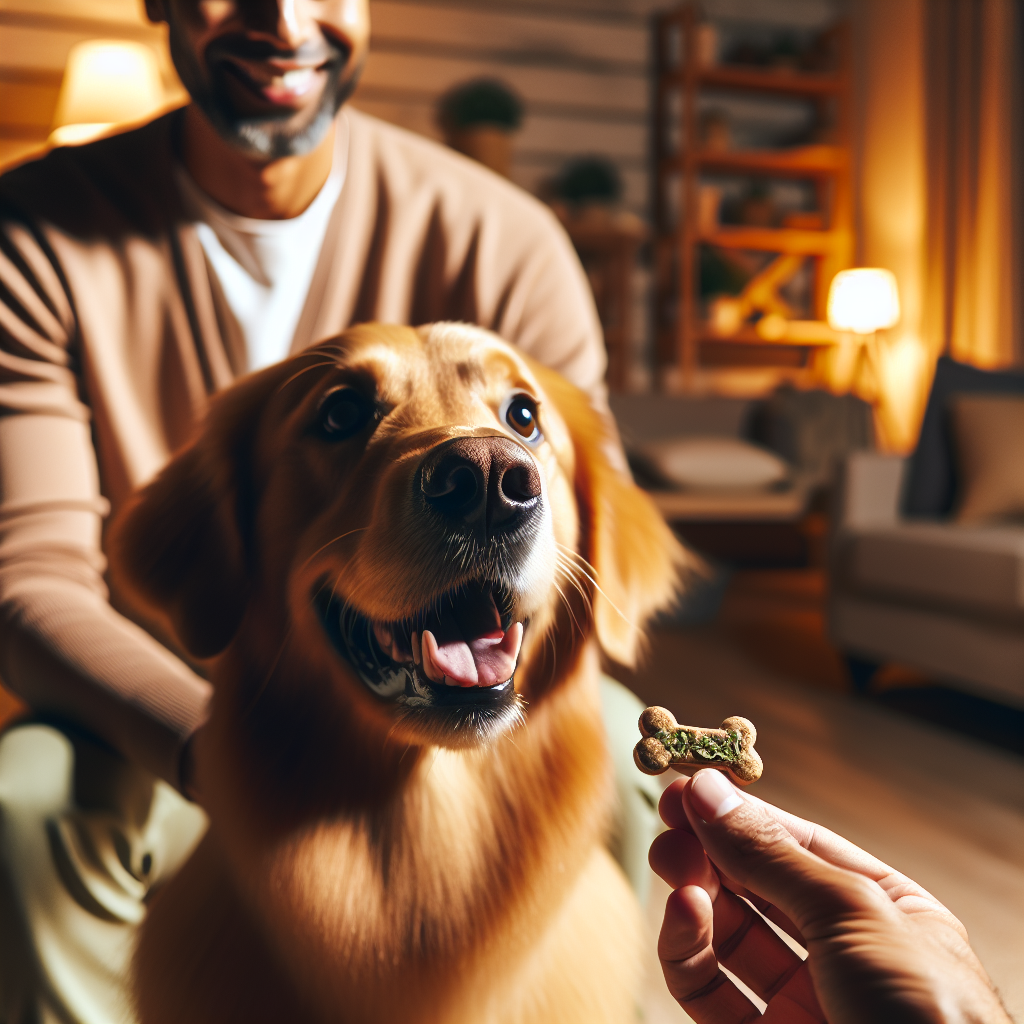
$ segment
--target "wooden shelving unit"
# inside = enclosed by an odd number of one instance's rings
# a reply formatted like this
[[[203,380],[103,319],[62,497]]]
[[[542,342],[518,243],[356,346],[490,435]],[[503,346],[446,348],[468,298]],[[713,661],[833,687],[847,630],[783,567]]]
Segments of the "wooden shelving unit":
[[[705,353],[714,366],[745,365],[791,365],[795,356],[805,364],[810,351],[835,342],[824,321],[828,288],[834,273],[851,265],[854,251],[849,123],[850,111],[849,52],[847,27],[839,24],[828,32],[833,65],[827,73],[723,65],[701,66],[698,59],[699,12],[692,3],[658,15],[654,22],[656,64],[654,143],[655,177],[654,234],[656,354],[660,378],[686,390],[693,386]],[[697,292],[700,246],[802,257],[812,261],[814,274],[811,320],[767,336],[748,321],[726,334],[711,332]],[[831,125],[829,141],[776,150],[708,149],[700,145],[698,99],[705,90],[805,99],[814,106],[818,122]],[[785,178],[813,182],[821,228],[723,226],[702,230],[698,215],[701,178],[708,174],[764,179]],[[736,346],[735,353],[722,358],[726,346]],[[782,345],[790,354],[771,352]]]

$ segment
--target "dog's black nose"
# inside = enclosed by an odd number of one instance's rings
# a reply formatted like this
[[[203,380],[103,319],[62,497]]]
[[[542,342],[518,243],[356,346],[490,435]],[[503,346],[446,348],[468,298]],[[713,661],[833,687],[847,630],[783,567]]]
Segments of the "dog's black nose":
[[[498,436],[455,438],[436,447],[422,461],[420,473],[420,485],[424,498],[433,509],[447,517],[488,531],[515,528],[528,513],[539,505],[541,492],[540,474],[532,457],[512,440]]]

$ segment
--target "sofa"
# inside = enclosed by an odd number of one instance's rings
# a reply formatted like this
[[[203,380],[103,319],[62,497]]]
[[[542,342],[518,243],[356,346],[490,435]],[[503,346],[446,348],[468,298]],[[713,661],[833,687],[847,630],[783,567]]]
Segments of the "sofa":
[[[910,666],[952,687],[1024,709],[1024,455],[1024,373],[982,371],[944,358],[939,361],[917,448],[909,459],[858,451],[846,460],[837,494],[830,558],[829,630],[833,641],[846,658],[856,686],[867,688],[875,671],[886,662]],[[1000,502],[967,516],[979,485],[958,439],[956,418],[975,408],[996,408],[1007,427],[997,431],[991,424],[974,451],[994,465],[1001,458]]]

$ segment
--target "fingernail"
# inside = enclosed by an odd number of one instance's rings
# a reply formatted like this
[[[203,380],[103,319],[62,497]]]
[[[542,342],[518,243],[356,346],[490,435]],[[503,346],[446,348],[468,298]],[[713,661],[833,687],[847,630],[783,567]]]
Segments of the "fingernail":
[[[693,778],[690,789],[691,800],[694,808],[704,821],[713,822],[741,804],[742,800],[730,782],[718,770],[706,769],[697,773]]]

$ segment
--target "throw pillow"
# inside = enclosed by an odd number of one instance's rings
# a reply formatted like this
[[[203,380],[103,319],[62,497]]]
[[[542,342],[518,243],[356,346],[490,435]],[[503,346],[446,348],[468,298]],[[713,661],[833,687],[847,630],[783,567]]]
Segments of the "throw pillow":
[[[904,493],[903,512],[909,516],[940,518],[952,512],[957,489],[956,467],[949,415],[951,401],[959,394],[1024,394],[1024,371],[987,371],[942,357],[938,360],[917,446],[909,462],[907,487]]]
[[[960,395],[952,401],[952,421],[957,453],[960,489],[956,519],[961,525],[1024,517],[1024,396]]]
[[[784,483],[789,477],[789,465],[773,453],[735,438],[703,436],[647,443],[637,446],[637,452],[658,477],[671,485],[691,489],[762,489]]]

